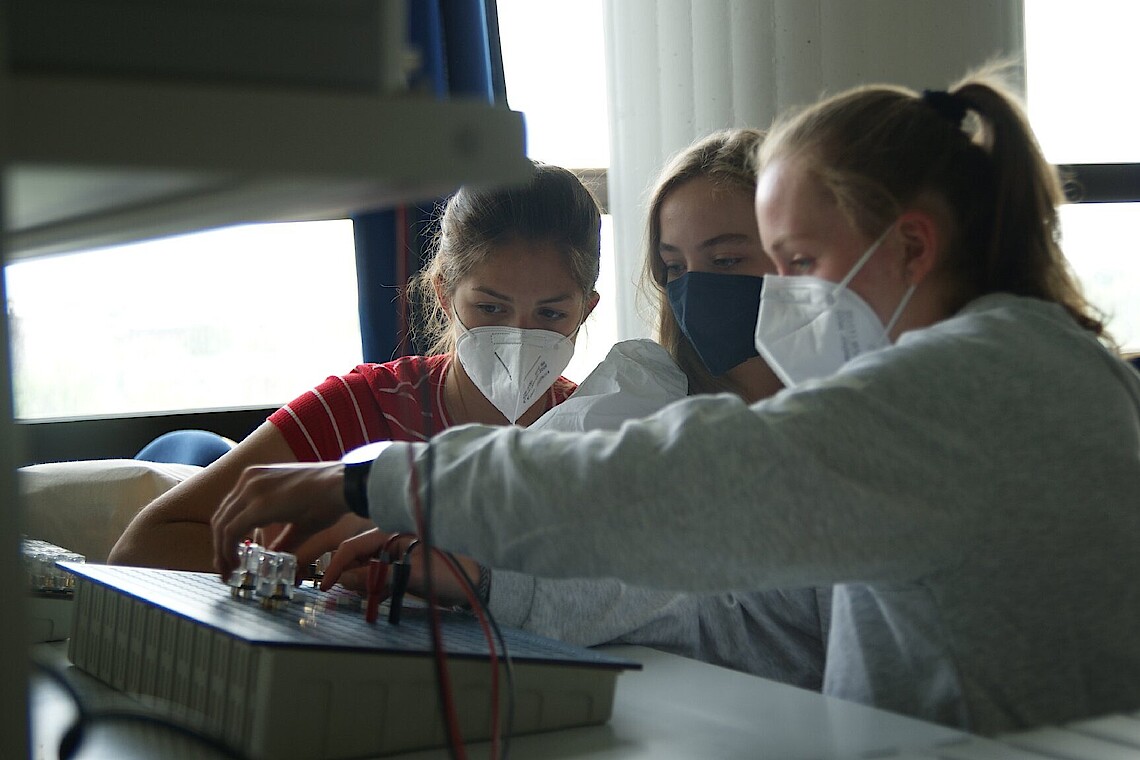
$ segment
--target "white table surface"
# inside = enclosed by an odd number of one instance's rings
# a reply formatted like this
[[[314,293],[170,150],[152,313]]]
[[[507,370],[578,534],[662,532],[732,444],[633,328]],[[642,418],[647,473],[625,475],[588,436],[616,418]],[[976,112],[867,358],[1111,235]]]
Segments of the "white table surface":
[[[618,679],[613,715],[606,725],[517,737],[510,741],[510,758],[587,758],[591,760],[727,758],[798,760],[841,758],[889,757],[903,750],[967,741],[970,737],[962,732],[667,653],[638,646],[612,646],[604,650],[643,663],[643,670],[624,672]],[[400,756],[424,760],[448,757],[443,749]],[[479,744],[472,757],[489,757],[487,747]]]
[[[644,670],[624,672],[618,679],[612,719],[605,725],[522,736],[510,739],[510,758],[580,758],[592,760],[724,758],[795,760],[827,760],[843,758],[983,758],[987,760],[1016,760],[1042,757],[956,730],[643,647],[615,646],[605,650],[642,663]],[[113,756],[118,760],[141,758],[189,758],[222,757],[203,753],[201,746],[179,742],[152,729],[108,724],[91,733],[77,759]],[[60,738],[76,713],[66,692],[37,676],[32,693],[33,758],[55,760]],[[89,698],[99,700],[102,707],[136,703],[67,664],[65,643],[37,644],[34,651],[67,668],[68,677]],[[450,757],[445,749],[406,753],[399,758],[426,760]],[[491,745],[485,742],[468,746],[469,758],[489,758]],[[303,704],[299,704],[298,719],[304,720]]]

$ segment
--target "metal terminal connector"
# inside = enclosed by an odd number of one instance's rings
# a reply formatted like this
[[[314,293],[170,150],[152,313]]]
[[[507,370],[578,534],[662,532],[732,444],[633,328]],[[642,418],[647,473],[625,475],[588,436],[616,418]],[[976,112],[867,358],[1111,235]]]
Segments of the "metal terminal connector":
[[[237,547],[238,565],[228,580],[233,597],[246,598],[257,597],[262,607],[274,609],[281,607],[293,599],[297,565],[296,556],[290,553],[272,551],[250,541],[245,541]]]
[[[262,550],[258,559],[258,574],[255,591],[263,607],[275,609],[285,605],[293,599],[297,564],[295,554]]]
[[[258,574],[258,563],[262,547],[257,544],[247,540],[237,546],[238,565],[229,578],[228,583],[231,587],[231,596],[243,598],[251,598],[255,592]]]

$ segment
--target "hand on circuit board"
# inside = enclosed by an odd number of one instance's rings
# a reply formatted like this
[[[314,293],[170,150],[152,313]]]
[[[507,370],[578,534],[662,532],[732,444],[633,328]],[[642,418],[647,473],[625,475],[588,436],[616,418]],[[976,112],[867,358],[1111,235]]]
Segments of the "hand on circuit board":
[[[322,590],[328,590],[346,575],[359,568],[366,568],[372,559],[383,557],[386,562],[404,558],[412,565],[407,593],[423,598],[427,597],[424,552],[414,545],[419,542],[415,536],[408,534],[391,534],[374,528],[344,541],[337,549],[325,570],[321,583]],[[436,556],[432,564],[433,589],[436,603],[445,606],[464,606],[470,602],[467,585],[454,570],[448,560],[454,561],[460,572],[465,573],[472,584],[477,584],[481,571],[479,564],[470,558],[448,554],[447,558]],[[350,581],[348,585],[357,585]]]
[[[214,566],[225,582],[236,565],[237,557],[233,549],[257,528],[278,523],[285,526],[273,543],[277,550],[290,552],[335,523],[348,512],[343,487],[343,465],[338,462],[324,462],[255,466],[246,468],[211,520],[214,549]]]

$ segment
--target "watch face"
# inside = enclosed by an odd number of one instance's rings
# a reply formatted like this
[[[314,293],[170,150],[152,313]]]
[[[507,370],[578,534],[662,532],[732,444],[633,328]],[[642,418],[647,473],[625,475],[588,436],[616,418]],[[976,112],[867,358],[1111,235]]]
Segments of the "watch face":
[[[371,462],[385,449],[393,442],[390,441],[379,441],[367,444],[346,453],[342,458],[342,463],[347,464],[355,464],[367,462]]]

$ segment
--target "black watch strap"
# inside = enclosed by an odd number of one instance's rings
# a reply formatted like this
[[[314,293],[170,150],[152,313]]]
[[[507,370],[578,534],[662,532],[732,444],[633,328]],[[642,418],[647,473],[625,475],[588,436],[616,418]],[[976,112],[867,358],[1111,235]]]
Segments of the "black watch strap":
[[[343,480],[344,496],[347,505],[352,512],[364,518],[370,518],[368,502],[367,489],[368,478],[372,463],[371,459],[359,462],[348,462],[344,464]]]

